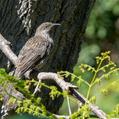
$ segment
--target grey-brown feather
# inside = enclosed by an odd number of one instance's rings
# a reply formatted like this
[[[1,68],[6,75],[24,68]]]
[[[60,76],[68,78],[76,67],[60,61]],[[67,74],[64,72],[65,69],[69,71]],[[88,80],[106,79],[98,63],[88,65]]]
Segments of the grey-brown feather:
[[[32,68],[37,64],[35,63],[40,63],[45,57],[46,56],[49,54],[50,49],[52,45],[52,41],[51,43],[47,38],[49,37],[43,37],[42,35],[39,35],[35,36],[28,40],[24,46],[21,50],[18,56],[18,61],[16,67],[15,73],[14,75],[18,77],[20,77],[27,71]]]
[[[15,72],[14,75],[15,76],[19,77],[20,78],[22,77],[24,73],[30,69],[31,69],[36,65],[38,64],[36,63],[41,63],[44,59],[49,53],[52,45],[53,43],[53,41],[51,37],[50,39],[49,33],[48,33],[53,26],[58,25],[60,25],[56,23],[47,22],[43,23],[36,29],[36,33],[35,33],[34,37],[30,38],[23,47],[20,52],[18,56],[18,59]]]

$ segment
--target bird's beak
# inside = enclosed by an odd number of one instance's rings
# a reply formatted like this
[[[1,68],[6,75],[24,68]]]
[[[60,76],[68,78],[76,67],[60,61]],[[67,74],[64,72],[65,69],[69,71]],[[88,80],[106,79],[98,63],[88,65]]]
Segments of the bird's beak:
[[[62,24],[57,23],[53,23],[53,26],[58,26]]]

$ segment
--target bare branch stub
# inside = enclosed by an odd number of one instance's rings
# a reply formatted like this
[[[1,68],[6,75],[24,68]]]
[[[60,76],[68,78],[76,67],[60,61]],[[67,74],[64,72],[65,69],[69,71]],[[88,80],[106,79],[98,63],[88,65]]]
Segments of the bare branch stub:
[[[17,60],[17,56],[14,54],[9,45],[10,45],[10,42],[8,41],[0,34],[0,48],[2,51],[11,62],[15,65],[16,65]]]

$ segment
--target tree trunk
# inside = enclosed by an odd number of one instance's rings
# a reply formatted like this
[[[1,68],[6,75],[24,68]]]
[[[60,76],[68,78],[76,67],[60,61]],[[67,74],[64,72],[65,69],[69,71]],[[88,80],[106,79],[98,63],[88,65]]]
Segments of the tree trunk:
[[[62,70],[67,70],[71,72],[73,71],[73,67],[76,63],[78,58],[78,56],[80,49],[83,33],[84,33],[89,15],[91,9],[95,1],[96,0],[0,0],[0,31],[4,37],[12,43],[12,47],[14,51],[17,55],[19,51],[27,40],[27,39],[33,35],[36,29],[42,22],[49,21],[59,23],[61,24],[61,27],[56,28],[51,31],[51,34],[54,40],[54,44],[55,44],[51,54],[50,55],[47,63],[42,70],[45,71],[49,71],[56,72]],[[6,67],[7,62],[7,58],[1,53],[0,54],[0,67]]]

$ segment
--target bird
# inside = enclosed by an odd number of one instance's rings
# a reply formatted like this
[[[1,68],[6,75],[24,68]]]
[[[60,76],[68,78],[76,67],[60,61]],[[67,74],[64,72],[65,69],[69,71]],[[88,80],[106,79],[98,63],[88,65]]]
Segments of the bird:
[[[45,22],[43,23],[37,28],[34,36],[29,39],[28,40],[22,48],[19,53],[17,62],[16,64],[14,76],[15,76],[19,78],[21,78],[27,71],[32,69],[36,66],[41,63],[41,65],[44,60],[49,54],[54,43],[52,38],[50,37],[49,32],[50,31],[52,27],[60,25],[59,23]]]

